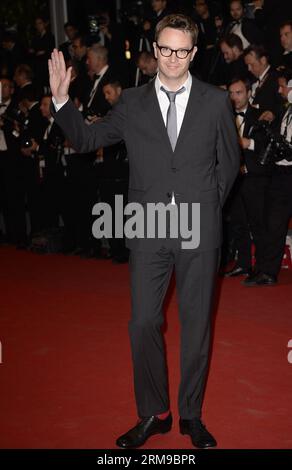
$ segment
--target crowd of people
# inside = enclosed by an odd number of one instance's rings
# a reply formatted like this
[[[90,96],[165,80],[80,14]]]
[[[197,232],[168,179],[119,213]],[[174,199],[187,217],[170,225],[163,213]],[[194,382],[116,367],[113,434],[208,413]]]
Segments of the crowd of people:
[[[272,285],[276,283],[284,251],[289,220],[292,215],[292,169],[289,146],[292,134],[292,110],[288,96],[292,89],[292,21],[273,16],[269,1],[258,0],[248,3],[241,0],[222,1],[194,0],[190,13],[194,18],[199,29],[198,50],[189,70],[196,77],[228,91],[233,108],[242,153],[241,170],[224,208],[224,246],[222,260],[223,266],[236,256],[237,260],[233,268],[224,272],[225,276],[244,276],[245,286]],[[107,202],[113,207],[115,194],[123,194],[126,203],[128,186],[128,168],[127,151],[123,142],[83,155],[77,153],[56,124],[52,116],[47,61],[55,44],[45,19],[40,17],[35,20],[36,34],[29,48],[24,48],[19,42],[15,33],[7,31],[2,34],[0,74],[1,88],[0,119],[0,209],[4,222],[2,240],[23,249],[30,248],[34,235],[62,227],[62,251],[86,257],[108,257],[119,263],[128,261],[128,252],[122,239],[108,238],[106,245],[92,236],[92,207],[99,200]],[[166,0],[151,0],[152,15],[137,22],[129,18],[125,24],[115,24],[107,11],[99,12],[98,33],[82,32],[76,25],[69,22],[64,25],[67,41],[59,45],[68,66],[73,67],[69,94],[76,107],[81,111],[88,126],[103,118],[117,102],[124,88],[143,85],[154,78],[157,72],[157,63],[152,46],[156,24],[172,11]],[[256,265],[252,259],[252,243],[255,247]],[[289,18],[288,12],[282,12],[284,18]]]

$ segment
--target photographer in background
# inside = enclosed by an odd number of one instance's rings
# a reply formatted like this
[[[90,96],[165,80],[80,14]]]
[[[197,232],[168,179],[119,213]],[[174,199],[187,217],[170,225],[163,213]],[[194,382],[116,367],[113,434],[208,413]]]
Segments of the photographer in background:
[[[240,79],[234,78],[229,87],[229,94],[234,108],[236,125],[238,130],[239,140],[242,152],[241,172],[237,179],[233,189],[230,206],[230,230],[233,236],[234,247],[238,253],[238,257],[236,265],[229,271],[225,272],[225,277],[232,277],[242,275],[247,275],[247,280],[253,277],[252,264],[251,244],[253,239],[256,250],[256,261],[255,272],[257,272],[257,265],[262,261],[263,241],[265,229],[267,191],[270,180],[270,167],[265,167],[260,164],[258,160],[258,156],[262,148],[262,139],[257,134],[251,138],[250,134],[252,129],[257,125],[260,112],[249,104],[249,100],[251,93],[251,88],[249,80],[244,78]]]
[[[30,218],[31,226],[31,234],[38,232],[42,227],[42,217],[40,204],[38,178],[37,179],[38,169],[38,163],[35,150],[32,148],[34,140],[40,142],[47,126],[47,120],[41,115],[40,106],[33,88],[28,87],[23,90],[21,99],[19,103],[19,108],[25,117],[22,123],[15,125],[19,134],[18,140],[22,157],[22,167],[25,190]]]
[[[64,222],[66,221],[63,208],[63,200],[61,196],[61,190],[64,183],[63,178],[62,158],[63,154],[63,145],[64,137],[59,127],[55,124],[50,112],[51,99],[51,95],[44,95],[41,100],[39,108],[42,117],[45,124],[45,128],[42,127],[42,133],[38,132],[33,127],[30,131],[31,137],[31,145],[22,149],[22,153],[26,155],[34,158],[34,185],[37,196],[34,201],[34,206],[37,210],[38,218],[38,230],[45,230],[58,227],[58,215],[62,214]]]
[[[272,163],[273,167],[273,171],[267,194],[267,206],[268,210],[267,219],[267,229],[264,239],[264,249],[262,261],[258,265],[259,273],[245,285],[250,286],[268,286],[276,284],[284,253],[289,220],[292,215],[292,148],[287,148],[287,154],[281,159]],[[285,101],[287,105],[279,120],[275,124],[275,132],[284,137],[287,143],[291,143],[292,135],[292,106],[288,99],[292,101],[291,97],[292,93],[292,72],[287,70],[281,72],[278,80],[279,92]]]
[[[278,119],[281,113],[283,106],[283,100],[278,92],[278,74],[271,66],[269,62],[269,57],[267,52],[263,46],[251,45],[244,52],[244,59],[250,73],[254,76],[255,80],[252,84],[251,96],[250,97],[250,104],[257,108],[261,111],[261,118],[271,121],[276,118]]]
[[[129,174],[129,167],[126,147],[123,141],[116,144],[102,148],[103,162],[98,165],[99,169],[99,182],[100,200],[109,204],[112,210],[113,216],[113,220],[115,220],[115,195],[123,195],[124,208],[127,201]],[[118,264],[127,262],[129,257],[129,252],[125,245],[124,234],[122,238],[115,238],[117,237],[108,238],[108,242],[110,247],[110,254],[113,263]],[[106,99],[113,108],[118,101],[122,92],[121,84],[117,81],[111,80],[103,86],[103,92]]]
[[[0,105],[0,204],[4,220],[6,236],[4,241],[14,244],[19,249],[25,248],[27,243],[26,236],[25,203],[21,161],[18,142],[13,133],[14,129],[14,119],[16,112],[15,103],[13,98],[14,88],[13,82],[7,78],[1,78],[0,81],[2,89],[2,101]]]

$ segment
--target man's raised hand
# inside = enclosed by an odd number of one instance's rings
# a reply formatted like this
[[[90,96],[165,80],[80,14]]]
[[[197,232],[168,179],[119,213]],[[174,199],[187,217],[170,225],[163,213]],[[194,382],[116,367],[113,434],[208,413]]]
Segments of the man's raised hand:
[[[68,91],[70,83],[72,66],[66,70],[65,62],[64,60],[63,53],[55,49],[54,49],[48,62],[50,82],[50,86],[52,94],[55,99],[57,104],[66,102],[69,98]]]

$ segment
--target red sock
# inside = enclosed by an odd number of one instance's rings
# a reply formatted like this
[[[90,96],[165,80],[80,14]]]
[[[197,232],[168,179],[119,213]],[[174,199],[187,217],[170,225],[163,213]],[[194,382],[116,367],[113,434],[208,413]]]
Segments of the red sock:
[[[156,415],[156,417],[162,420],[166,419],[168,416],[170,412],[169,413],[169,409],[168,411],[161,414]]]

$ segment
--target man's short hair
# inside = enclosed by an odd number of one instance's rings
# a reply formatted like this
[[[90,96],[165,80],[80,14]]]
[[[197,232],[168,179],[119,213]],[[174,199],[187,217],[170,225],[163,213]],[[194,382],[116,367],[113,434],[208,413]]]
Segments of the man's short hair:
[[[280,25],[280,30],[284,28],[286,26],[290,26],[290,27],[292,31],[292,20],[285,20],[287,21],[283,21]]]
[[[108,60],[108,49],[105,47],[99,44],[95,44],[95,42],[89,49],[89,51],[91,51],[99,57],[104,61],[107,62]]]
[[[240,51],[243,51],[243,44],[241,39],[237,34],[231,33],[222,38],[220,41],[220,45],[223,43],[225,43],[231,48],[237,47]]]
[[[287,83],[291,80],[292,80],[292,70],[289,68],[285,68],[278,71],[278,78],[283,78],[285,79]]]
[[[33,78],[33,73],[32,69],[29,65],[25,64],[21,64],[16,67],[15,72],[16,73],[20,75],[24,75],[28,81],[31,81]]]
[[[165,16],[161,21],[158,22],[155,31],[155,40],[157,43],[160,33],[166,28],[170,28],[182,31],[190,34],[192,38],[193,46],[195,46],[197,42],[198,34],[198,28],[192,19],[185,15],[179,14],[173,14]]]
[[[86,37],[80,34],[77,34],[73,40],[75,41],[78,40],[80,44],[80,47],[87,47],[86,38]]]
[[[103,87],[104,87],[108,85],[109,85],[116,89],[119,88],[123,89],[122,88],[122,87],[121,83],[117,80],[113,79],[110,79],[106,81],[103,85]]]
[[[156,59],[152,53],[148,51],[143,51],[139,53],[137,61],[142,60],[148,63],[152,61],[152,60],[156,61]]]
[[[244,56],[245,58],[248,54],[253,53],[259,61],[262,57],[266,57],[268,61],[269,59],[269,55],[267,51],[263,45],[257,45],[253,44],[249,46],[244,50]]]
[[[251,90],[251,81],[246,77],[233,77],[229,83],[228,85],[228,89],[232,84],[239,82],[245,83],[244,84],[247,92]]]

